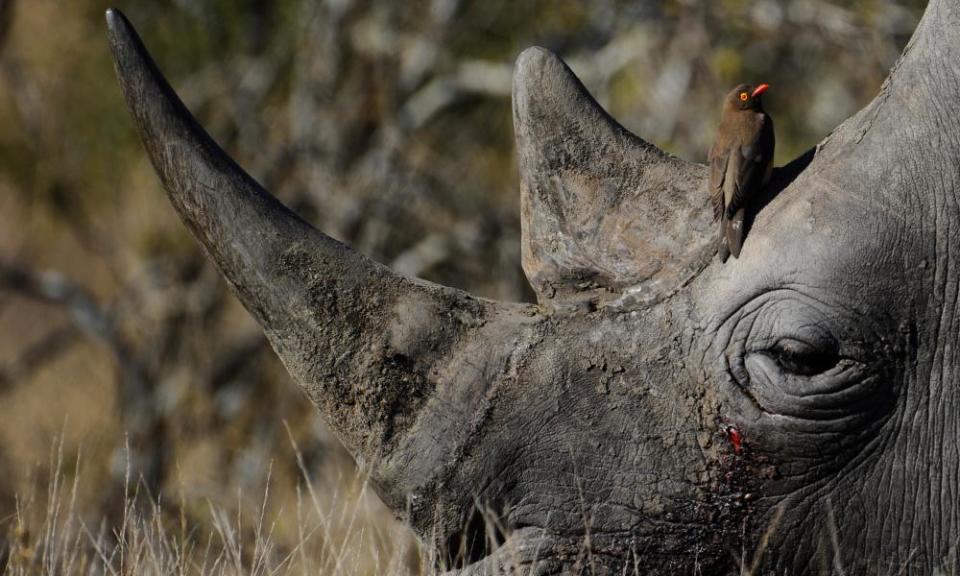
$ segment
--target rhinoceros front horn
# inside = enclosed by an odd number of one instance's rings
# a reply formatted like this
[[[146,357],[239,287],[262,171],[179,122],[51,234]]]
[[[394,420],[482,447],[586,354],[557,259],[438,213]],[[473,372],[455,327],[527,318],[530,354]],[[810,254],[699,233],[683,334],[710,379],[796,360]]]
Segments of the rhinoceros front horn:
[[[482,301],[455,290],[404,278],[314,229],[269,194],[222,151],[193,118],[165,80],[127,19],[118,10],[107,11],[109,38],[119,80],[145,147],[174,207],[245,306],[264,329],[274,349],[355,457],[371,464],[381,497],[396,510],[403,511],[414,480],[405,480],[408,466],[393,465],[391,458],[409,461],[392,453],[411,432],[422,406],[428,402],[451,357],[476,340],[487,316],[501,312],[508,317],[514,309]],[[431,462],[416,462],[426,470]]]

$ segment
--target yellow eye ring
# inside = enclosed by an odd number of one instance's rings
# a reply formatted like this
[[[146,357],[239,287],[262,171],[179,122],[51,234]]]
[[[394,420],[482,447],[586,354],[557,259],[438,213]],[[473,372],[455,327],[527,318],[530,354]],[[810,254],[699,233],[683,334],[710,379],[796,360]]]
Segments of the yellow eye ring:
[[[739,96],[739,99],[744,102],[748,100],[749,97],[747,93],[745,92],[741,92]]]

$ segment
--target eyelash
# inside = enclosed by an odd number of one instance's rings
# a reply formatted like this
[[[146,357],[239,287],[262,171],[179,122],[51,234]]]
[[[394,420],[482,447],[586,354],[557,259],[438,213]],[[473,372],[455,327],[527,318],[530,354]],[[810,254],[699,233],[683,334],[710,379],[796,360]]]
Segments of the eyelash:
[[[811,376],[825,372],[838,364],[842,358],[835,350],[819,350],[812,347],[803,350],[793,349],[781,342],[779,342],[765,352],[786,372],[803,376]]]

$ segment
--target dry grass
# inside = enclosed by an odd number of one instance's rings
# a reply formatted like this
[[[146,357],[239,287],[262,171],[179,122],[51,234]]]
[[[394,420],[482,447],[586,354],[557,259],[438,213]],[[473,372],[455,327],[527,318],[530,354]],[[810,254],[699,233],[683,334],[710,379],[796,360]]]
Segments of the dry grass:
[[[367,480],[358,476],[346,483],[342,492],[319,493],[294,443],[302,478],[297,493],[295,510],[276,509],[271,503],[272,469],[268,472],[256,508],[249,512],[245,495],[238,492],[236,509],[226,510],[208,499],[206,523],[199,523],[187,518],[190,504],[181,493],[177,502],[165,501],[163,496],[148,494],[143,485],[128,476],[122,494],[115,495],[121,504],[118,518],[87,518],[79,511],[78,498],[83,480],[81,455],[65,458],[62,437],[51,452],[49,468],[54,471],[43,493],[35,492],[18,498],[13,516],[3,519],[8,535],[2,574],[13,576],[73,574],[110,575],[253,575],[332,574],[354,576],[373,574],[402,576],[424,572],[418,549],[406,534],[396,534],[395,524],[379,525],[371,515]],[[282,524],[292,521],[297,537],[292,541],[277,537]]]

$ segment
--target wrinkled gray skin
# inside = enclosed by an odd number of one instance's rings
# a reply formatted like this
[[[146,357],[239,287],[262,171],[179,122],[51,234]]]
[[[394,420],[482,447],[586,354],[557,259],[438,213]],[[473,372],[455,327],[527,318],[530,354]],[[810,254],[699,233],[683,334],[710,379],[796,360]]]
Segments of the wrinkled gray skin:
[[[119,79],[144,143],[176,209],[266,334],[279,356],[354,456],[371,474],[378,494],[441,558],[456,556],[460,541],[482,542],[485,523],[472,512],[478,502],[506,533],[501,547],[471,546],[466,560],[446,564],[460,574],[575,573],[725,574],[738,571],[738,560],[762,573],[929,574],[938,566],[957,571],[960,506],[958,287],[960,267],[960,7],[957,0],[932,0],[914,37],[877,98],[809,153],[775,174],[771,195],[754,220],[740,260],[717,262],[705,167],[668,156],[620,127],[600,109],[561,61],[542,48],[524,51],[516,66],[514,108],[522,180],[523,266],[540,299],[538,305],[493,302],[394,273],[313,229],[266,193],[222,152],[195,122],[156,69],[129,23],[115,10],[106,16]],[[728,426],[741,432],[744,447],[734,450]]]

